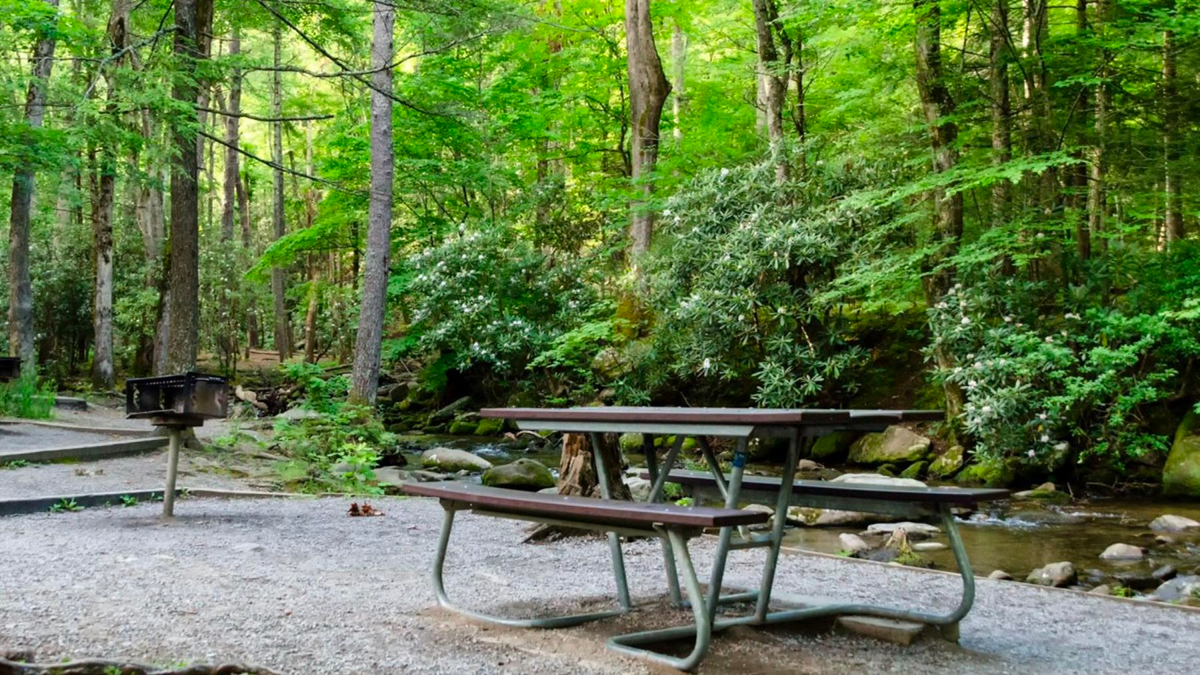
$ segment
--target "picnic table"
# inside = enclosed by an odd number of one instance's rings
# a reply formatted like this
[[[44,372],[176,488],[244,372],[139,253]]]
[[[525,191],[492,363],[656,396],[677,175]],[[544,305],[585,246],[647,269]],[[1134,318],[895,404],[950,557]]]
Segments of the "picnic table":
[[[410,484],[405,492],[439,498],[446,512],[433,576],[439,604],[479,619],[515,626],[554,628],[613,616],[631,610],[620,536],[652,536],[661,540],[667,585],[673,603],[691,608],[695,621],[690,625],[617,636],[609,639],[609,648],[688,671],[698,665],[708,650],[713,632],[739,625],[766,625],[834,615],[856,615],[915,620],[937,626],[956,640],[958,623],[969,611],[974,599],[974,576],[951,509],[1008,497],[1008,491],[952,488],[917,488],[795,480],[799,460],[821,436],[840,431],[880,431],[896,423],[938,421],[944,414],[937,411],[878,410],[592,407],[561,409],[515,408],[481,410],[481,417],[510,419],[523,429],[588,434],[596,447],[601,433],[642,433],[651,493],[647,503],[612,502],[608,489],[608,473],[621,467],[606,467],[601,452],[594,453],[602,500],[529,493],[470,485]],[[946,530],[964,586],[960,602],[949,614],[857,603],[845,603],[772,611],[770,605],[788,506],[797,505],[882,513],[911,518],[938,517]],[[464,509],[487,515],[565,524],[608,532],[619,609],[564,617],[510,620],[456,607],[445,593],[442,572],[455,512]],[[720,594],[729,552],[754,548],[768,549],[759,587],[746,593]],[[784,438],[788,446],[780,478],[745,476],[749,443],[753,438]],[[687,544],[707,528],[720,528],[707,593],[702,593]],[[682,484],[700,497],[718,497],[724,508],[661,504],[666,482]],[[675,470],[676,461],[687,437],[696,439],[709,471],[705,472]],[[683,638],[694,638],[692,653],[681,658],[655,651],[645,645]],[[767,522],[768,514],[738,508],[747,500],[773,505],[776,516],[767,534],[755,534],[747,526]],[[731,439],[735,442],[729,474],[725,474],[709,439],[713,438]],[[717,617],[718,606],[753,602],[754,612],[743,616]],[[660,465],[655,437],[673,437]]]

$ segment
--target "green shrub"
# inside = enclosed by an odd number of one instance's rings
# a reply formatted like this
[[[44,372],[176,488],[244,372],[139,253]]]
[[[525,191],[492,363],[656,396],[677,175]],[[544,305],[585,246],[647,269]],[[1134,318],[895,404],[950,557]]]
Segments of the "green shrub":
[[[53,382],[48,381],[39,385],[36,373],[30,368],[26,368],[17,379],[0,384],[0,416],[6,416],[30,419],[48,419],[52,417],[56,388]]]

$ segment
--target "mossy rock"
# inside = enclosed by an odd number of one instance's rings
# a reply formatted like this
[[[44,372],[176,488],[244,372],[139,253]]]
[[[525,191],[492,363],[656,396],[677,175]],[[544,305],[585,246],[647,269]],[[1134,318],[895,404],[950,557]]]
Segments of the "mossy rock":
[[[508,464],[493,467],[483,472],[481,480],[485,486],[534,491],[555,487],[556,483],[552,474],[548,468],[535,460],[523,458]]]
[[[625,433],[620,435],[618,443],[622,454],[641,453],[643,446],[643,435],[639,433]]]
[[[893,463],[902,463],[907,464],[927,459],[931,444],[930,439],[901,426],[891,426],[881,433],[869,433],[854,442],[849,451],[848,459],[850,463],[869,466]]]
[[[452,435],[469,435],[474,434],[478,424],[477,422],[470,420],[455,420],[449,424],[449,433]]]
[[[897,477],[896,472],[897,467],[892,464],[886,464],[879,466],[875,471],[880,475],[891,478]]]
[[[667,449],[673,446],[676,441],[676,436],[673,435],[669,436],[656,436],[654,440],[655,447]],[[690,436],[685,438],[681,447],[681,451],[688,452],[698,449],[698,443],[695,438]],[[640,447],[640,434],[639,437],[639,449]]]
[[[852,431],[837,431],[820,437],[813,445],[810,452],[810,457],[815,460],[827,462],[843,459],[853,444],[862,434]]]
[[[920,479],[925,473],[929,462],[919,461],[906,468],[899,476],[903,478]]]
[[[955,482],[965,485],[980,485],[995,488],[1005,488],[1011,485],[1017,478],[1017,463],[1011,460],[1007,462],[999,461],[980,461],[965,467],[955,478]]]
[[[941,477],[952,475],[962,467],[964,459],[964,448],[960,445],[952,445],[942,454],[935,458],[929,466],[929,474]]]
[[[500,436],[505,426],[505,420],[496,418],[484,418],[479,421],[474,430],[474,434],[478,436]]]
[[[1193,410],[1187,414],[1178,429],[1162,473],[1163,493],[1168,496],[1200,497],[1200,414]]]

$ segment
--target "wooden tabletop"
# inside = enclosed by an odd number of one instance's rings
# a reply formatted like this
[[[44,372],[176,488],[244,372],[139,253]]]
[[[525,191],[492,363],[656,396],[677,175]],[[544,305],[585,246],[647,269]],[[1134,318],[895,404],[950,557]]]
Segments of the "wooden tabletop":
[[[557,408],[490,408],[479,411],[482,417],[533,421],[558,422],[657,423],[677,424],[750,425],[757,427],[779,426],[784,427],[815,425],[851,426],[886,423],[938,421],[944,419],[944,412],[932,410],[865,410],[720,408],[647,407],[596,407]]]

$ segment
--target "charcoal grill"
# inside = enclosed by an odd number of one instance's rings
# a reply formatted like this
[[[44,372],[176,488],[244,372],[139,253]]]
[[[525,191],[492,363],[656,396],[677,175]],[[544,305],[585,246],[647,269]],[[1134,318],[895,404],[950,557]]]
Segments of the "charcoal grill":
[[[224,377],[190,372],[184,374],[126,380],[125,392],[127,418],[150,419],[153,425],[169,429],[169,449],[167,485],[164,491],[164,516],[173,516],[173,512],[179,452],[183,429],[202,426],[207,419],[220,419],[227,416],[228,386]]]
[[[5,382],[18,379],[21,371],[21,359],[17,357],[0,357],[0,382]]]

